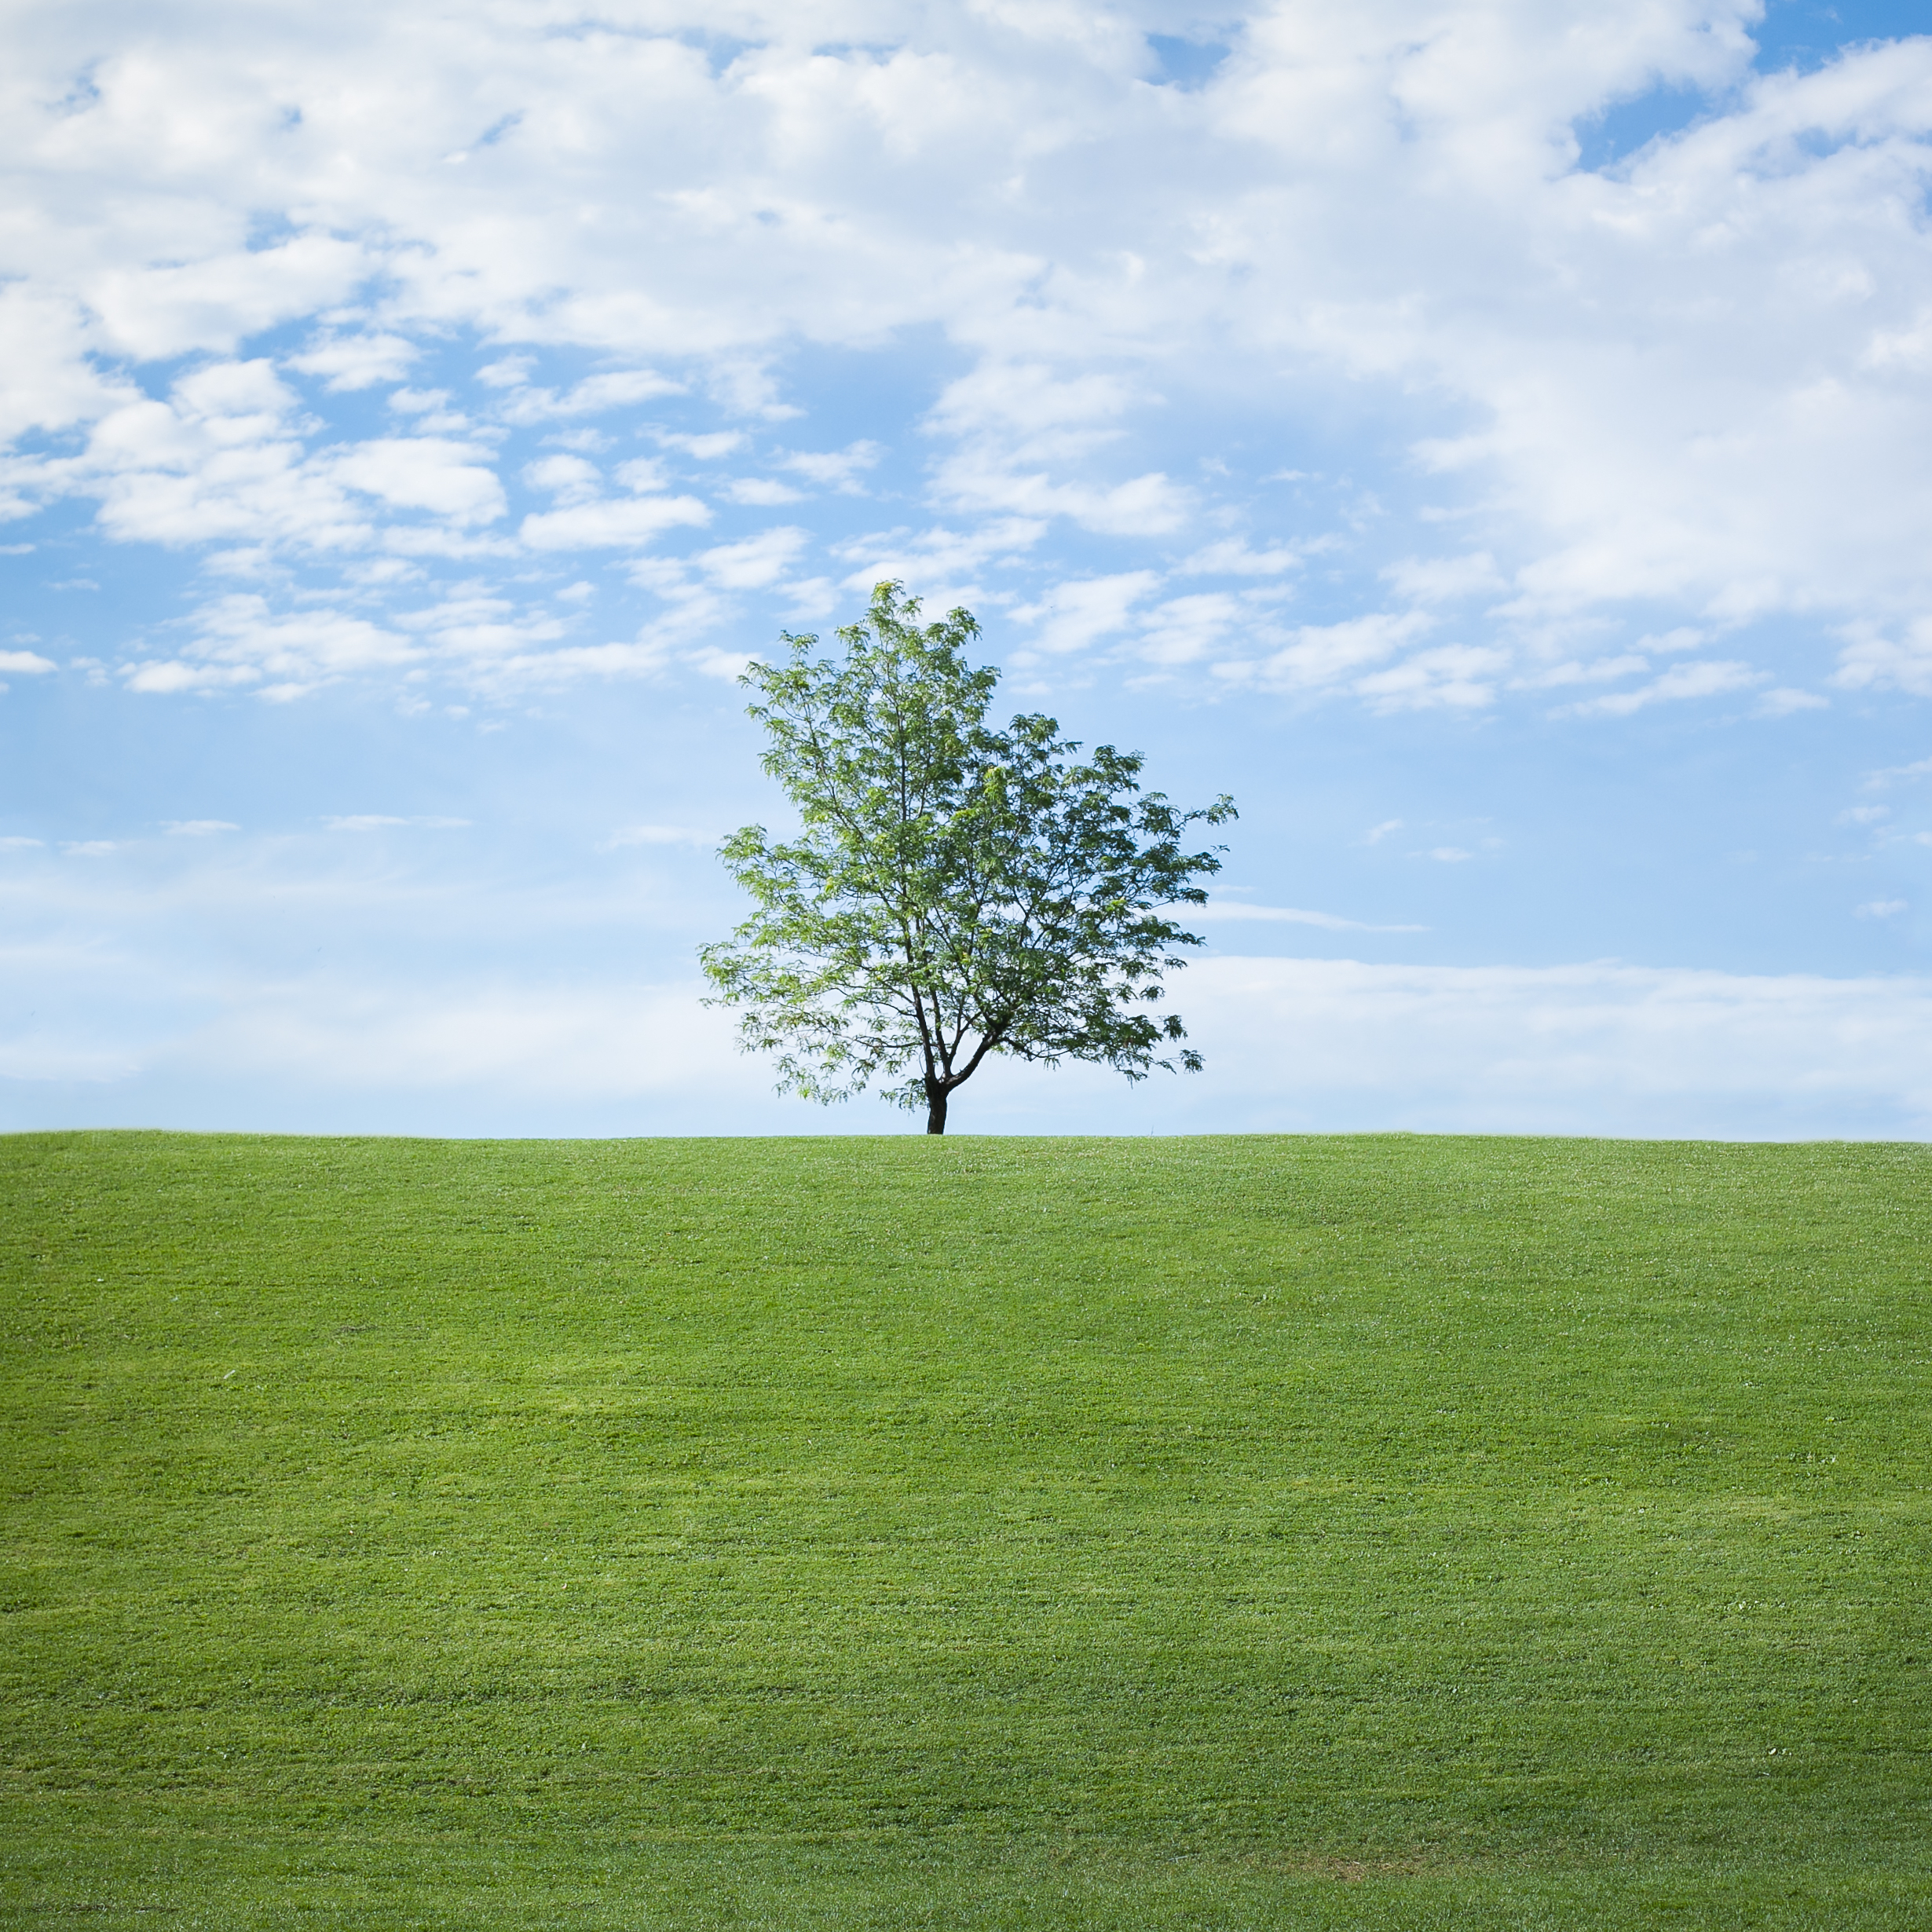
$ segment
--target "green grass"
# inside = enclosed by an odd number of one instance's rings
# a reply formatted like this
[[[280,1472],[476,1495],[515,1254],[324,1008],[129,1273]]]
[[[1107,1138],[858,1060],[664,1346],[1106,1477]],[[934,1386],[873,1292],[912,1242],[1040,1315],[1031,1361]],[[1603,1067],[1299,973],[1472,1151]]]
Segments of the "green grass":
[[[101,1134],[0,1140],[5,1574],[0,1585],[0,1923],[463,1928],[1308,1927],[1919,1927],[1932,1923],[1928,1149],[1384,1138],[463,1143]]]

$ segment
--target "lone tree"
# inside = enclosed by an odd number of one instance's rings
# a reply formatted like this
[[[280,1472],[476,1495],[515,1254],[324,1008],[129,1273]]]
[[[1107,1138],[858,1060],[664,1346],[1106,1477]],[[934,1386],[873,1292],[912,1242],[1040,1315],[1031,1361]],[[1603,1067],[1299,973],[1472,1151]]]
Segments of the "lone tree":
[[[781,1089],[829,1103],[886,1081],[887,1098],[927,1112],[927,1132],[944,1133],[950,1096],[996,1052],[1053,1066],[1067,1059],[1096,1062],[1139,1081],[1154,1067],[1200,1069],[1195,1051],[1157,1059],[1157,1048],[1186,1038],[1179,1015],[1145,1010],[1165,997],[1158,975],[1185,964],[1171,950],[1204,943],[1158,909],[1207,898],[1195,879],[1220,870],[1219,851],[1184,851],[1187,827],[1234,818],[1231,799],[1185,814],[1138,785],[1143,759],[1100,745],[1084,763],[1051,717],[1019,715],[1002,731],[985,722],[999,672],[969,666],[964,652],[980,629],[966,609],[921,628],[919,603],[896,582],[879,584],[863,619],[839,631],[845,660],[814,658],[816,636],[784,634],[788,661],[752,664],[741,678],[770,742],[762,762],[800,810],[802,832],[785,842],[751,825],[725,841],[719,854],[756,907],[730,939],[701,950],[717,1004],[745,1007],[739,1031],[745,1048],[777,1053]]]

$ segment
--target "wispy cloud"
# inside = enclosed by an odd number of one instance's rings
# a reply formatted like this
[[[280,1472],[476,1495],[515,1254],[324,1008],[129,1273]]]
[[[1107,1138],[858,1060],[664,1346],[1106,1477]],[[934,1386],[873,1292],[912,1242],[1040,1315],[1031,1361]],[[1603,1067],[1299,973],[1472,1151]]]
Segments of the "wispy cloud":
[[[1186,917],[1208,921],[1287,923],[1327,930],[1389,933],[1418,933],[1429,931],[1427,926],[1412,924],[1377,924],[1319,911],[1268,906],[1242,902],[1211,900],[1208,906],[1183,909]]]
[[[1932,758],[1908,764],[1879,769],[1867,774],[1863,781],[1864,789],[1872,790],[1885,789],[1896,784],[1911,781],[1932,775]],[[1885,808],[1866,808],[1876,812]]]
[[[619,829],[599,843],[598,850],[607,851],[633,847],[691,847],[707,850],[718,843],[718,834],[692,828],[672,825],[644,824]]]
[[[451,829],[467,828],[472,821],[464,818],[430,815],[401,816],[375,814],[325,815],[320,821],[327,830],[359,833],[396,828]]]
[[[1700,660],[1674,666],[1650,683],[1634,690],[1608,693],[1566,707],[1553,715],[1559,716],[1625,716],[1656,704],[1689,701],[1747,690],[1767,681],[1766,675],[1747,664],[1733,660]]]

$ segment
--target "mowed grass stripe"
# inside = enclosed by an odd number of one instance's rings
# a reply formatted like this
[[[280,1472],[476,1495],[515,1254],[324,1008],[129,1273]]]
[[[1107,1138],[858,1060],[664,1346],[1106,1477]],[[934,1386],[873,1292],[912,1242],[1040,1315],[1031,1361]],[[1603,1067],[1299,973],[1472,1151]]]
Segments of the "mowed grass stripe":
[[[1378,1137],[448,1143],[98,1134],[0,1140],[7,1512],[0,1894],[17,1918],[173,1910],[203,1924],[754,1925],[1916,1925],[1928,1913],[1927,1179],[1927,1150]]]

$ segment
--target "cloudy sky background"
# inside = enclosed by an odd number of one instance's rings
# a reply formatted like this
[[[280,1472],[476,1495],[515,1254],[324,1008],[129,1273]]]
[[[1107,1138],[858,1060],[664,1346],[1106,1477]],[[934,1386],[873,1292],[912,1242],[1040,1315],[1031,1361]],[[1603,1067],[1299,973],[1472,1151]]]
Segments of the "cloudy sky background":
[[[1148,754],[1152,778],[1184,803],[1230,789],[1242,807],[1204,956],[1177,986],[1209,1071],[1187,1081],[1001,1070],[960,1096],[962,1130],[1413,1128],[1787,1136],[1932,1132],[1932,46],[1905,5],[1780,0],[1298,0],[1238,9],[1133,0],[853,0],[604,5],[13,3],[0,10],[0,546],[9,593],[0,639],[0,1122],[508,1133],[894,1130],[912,1123],[867,1100],[829,1113],[780,1100],[697,998],[693,950],[739,916],[710,848],[734,824],[778,816],[732,676],[782,628],[831,630],[882,575],[979,613],[1011,700]]]

